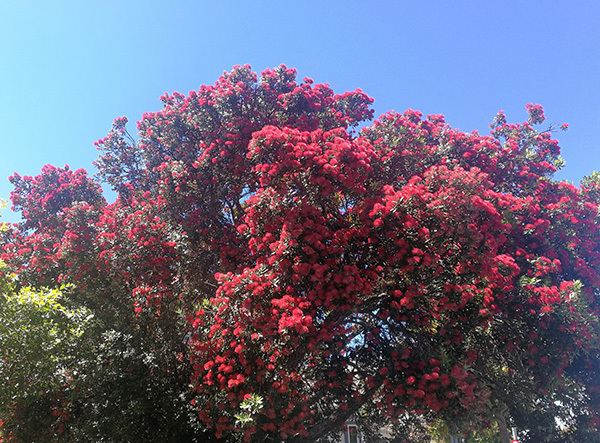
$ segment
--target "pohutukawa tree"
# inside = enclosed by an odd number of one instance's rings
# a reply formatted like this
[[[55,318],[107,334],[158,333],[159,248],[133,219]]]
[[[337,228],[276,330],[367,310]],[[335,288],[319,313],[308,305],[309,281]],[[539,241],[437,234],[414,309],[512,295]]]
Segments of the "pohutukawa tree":
[[[99,184],[82,171],[46,166],[38,177],[13,176],[12,203],[24,218],[6,237],[2,258],[25,283],[36,286],[71,285],[70,303],[83,305],[103,321],[104,327],[138,337],[134,348],[159,362],[153,370],[162,383],[170,383],[194,404],[195,414],[214,435],[232,440],[309,442],[338,429],[354,413],[368,432],[389,423],[399,430],[414,417],[439,418],[464,429],[496,422],[504,430],[508,423],[527,429],[530,440],[555,433],[565,440],[598,430],[598,354],[600,266],[598,211],[600,189],[597,174],[585,179],[581,187],[553,180],[553,173],[562,165],[558,145],[549,132],[533,129],[545,119],[540,105],[527,105],[530,118],[522,124],[508,124],[502,112],[496,116],[489,137],[451,129],[439,114],[423,118],[419,111],[390,112],[358,132],[359,125],[372,118],[371,99],[359,90],[337,96],[328,86],[296,81],[296,72],[283,66],[257,76],[245,65],[223,75],[214,86],[203,86],[196,92],[163,96],[164,109],[142,116],[135,139],[126,130],[127,118],[116,119],[108,137],[99,141],[98,177],[119,193],[115,204],[105,202]],[[69,402],[77,403],[77,387],[86,377],[72,374]],[[77,428],[77,416],[64,429]]]

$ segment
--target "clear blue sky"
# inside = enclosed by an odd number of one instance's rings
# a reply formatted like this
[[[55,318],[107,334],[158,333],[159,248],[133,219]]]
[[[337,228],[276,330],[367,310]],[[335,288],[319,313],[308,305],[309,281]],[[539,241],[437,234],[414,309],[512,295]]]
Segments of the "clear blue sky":
[[[302,1],[266,0],[170,1],[51,1],[0,0],[0,196],[8,198],[11,188],[6,178],[15,171],[23,175],[36,175],[45,163],[95,171],[92,162],[97,156],[92,143],[106,134],[114,118],[125,115],[135,123],[143,112],[160,109],[159,96],[168,91],[186,93],[202,84],[211,84],[232,65],[249,63],[257,72],[283,63],[316,81],[330,83],[337,93],[360,88],[375,99],[376,116],[391,109],[402,111],[408,108],[446,115],[448,123],[462,130],[486,132],[497,110],[505,110],[510,121],[526,120],[525,103],[542,103],[550,122],[571,124],[568,132],[558,134],[567,166],[557,177],[576,182],[600,165],[600,1],[376,1]],[[5,210],[3,221],[16,221],[19,217]]]

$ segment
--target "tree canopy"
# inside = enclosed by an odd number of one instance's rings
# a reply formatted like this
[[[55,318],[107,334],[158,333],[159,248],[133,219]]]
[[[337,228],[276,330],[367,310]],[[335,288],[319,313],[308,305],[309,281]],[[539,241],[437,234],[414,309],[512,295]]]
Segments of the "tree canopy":
[[[45,166],[38,177],[11,176],[13,208],[22,211],[23,221],[4,234],[2,259],[23,285],[41,288],[68,284],[67,303],[94,314],[88,345],[100,358],[81,357],[81,368],[66,380],[65,404],[80,411],[64,425],[64,435],[110,439],[110,423],[120,415],[104,407],[107,395],[136,420],[158,429],[147,437],[165,440],[176,423],[185,433],[168,441],[191,441],[191,435],[212,435],[229,440],[311,442],[338,429],[352,415],[367,433],[388,425],[399,437],[408,425],[441,420],[456,429],[514,425],[526,430],[529,441],[563,441],[590,438],[598,429],[598,354],[600,266],[598,211],[600,182],[594,173],[578,187],[552,178],[563,163],[552,129],[537,130],[546,120],[541,106],[528,104],[529,120],[511,125],[500,111],[486,136],[450,128],[440,114],[423,117],[419,111],[388,112],[370,125],[372,99],[359,90],[337,96],[328,85],[296,80],[296,71],[283,66],[255,75],[247,65],[225,74],[212,86],[203,86],[186,96],[178,93],[162,96],[163,110],[143,115],[134,138],[126,131],[127,118],[116,119],[108,136],[98,142],[97,178],[88,177],[85,171]],[[119,195],[110,205],[102,196],[101,183],[109,184]],[[120,348],[113,353],[105,350],[108,342]]]

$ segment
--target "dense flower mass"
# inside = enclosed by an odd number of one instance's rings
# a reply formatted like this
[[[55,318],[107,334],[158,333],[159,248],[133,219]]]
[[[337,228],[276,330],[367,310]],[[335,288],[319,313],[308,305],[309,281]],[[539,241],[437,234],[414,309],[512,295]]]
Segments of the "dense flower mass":
[[[97,143],[99,177],[119,192],[117,202],[107,205],[96,182],[81,171],[46,166],[37,178],[13,176],[13,205],[23,213],[24,221],[5,236],[2,258],[22,280],[38,286],[70,282],[82,304],[108,318],[112,324],[143,322],[169,343],[164,370],[187,375],[197,416],[218,437],[248,441],[311,441],[337,428],[359,409],[367,424],[395,423],[399,418],[427,415],[458,423],[487,422],[507,411],[515,422],[527,427],[526,410],[543,410],[554,418],[557,403],[585,399],[585,405],[569,408],[562,419],[595,429],[598,424],[598,328],[600,275],[599,182],[593,175],[579,188],[551,178],[561,163],[557,141],[533,128],[545,120],[542,106],[528,104],[529,121],[510,125],[502,112],[496,116],[489,137],[451,129],[440,115],[423,116],[418,111],[390,112],[357,133],[357,127],[372,118],[371,99],[359,90],[339,95],[307,78],[298,84],[295,71],[282,66],[257,76],[245,65],[186,96],[176,93],[162,97],[164,109],[142,116],[136,140],[126,132],[127,118],[117,119],[109,135]],[[263,399],[260,407],[246,406],[255,398]]]

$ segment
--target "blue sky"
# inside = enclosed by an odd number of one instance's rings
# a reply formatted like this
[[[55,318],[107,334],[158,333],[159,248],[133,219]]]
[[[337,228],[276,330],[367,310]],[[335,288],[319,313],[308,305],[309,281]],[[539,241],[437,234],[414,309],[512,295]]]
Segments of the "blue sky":
[[[96,154],[93,142],[106,135],[114,118],[125,115],[135,123],[143,112],[160,109],[159,96],[166,92],[188,93],[203,84],[211,84],[232,65],[249,63],[257,72],[283,63],[299,70],[299,78],[309,76],[317,82],[329,83],[337,93],[360,88],[374,98],[376,115],[392,110],[418,109],[425,113],[444,113],[449,124],[462,130],[486,132],[497,110],[504,109],[510,122],[526,120],[525,103],[542,103],[549,122],[570,123],[569,132],[558,134],[567,166],[556,176],[576,183],[600,164],[600,1],[377,1],[287,1],[281,0],[221,1],[50,1],[0,0],[0,197],[8,197],[12,187],[6,178],[16,171],[23,175],[36,175],[45,163],[87,169],[91,175]],[[18,221],[18,215],[5,210],[3,221]]]

